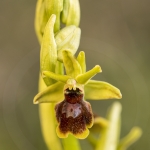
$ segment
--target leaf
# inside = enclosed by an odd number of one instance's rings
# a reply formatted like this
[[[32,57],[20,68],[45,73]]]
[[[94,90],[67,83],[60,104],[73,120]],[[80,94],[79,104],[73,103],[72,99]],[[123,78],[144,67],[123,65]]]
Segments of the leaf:
[[[106,82],[93,80],[90,80],[85,86],[85,98],[90,100],[94,100],[109,99],[118,99],[122,98],[122,96],[120,90],[112,85]]]
[[[48,87],[43,91],[37,94],[34,98],[33,102],[34,104],[45,103],[50,103],[57,102],[63,100],[64,100],[64,96],[63,91],[64,84],[60,82],[58,82]]]
[[[52,15],[49,20],[45,28],[44,35],[42,41],[40,57],[40,68],[41,72],[46,71],[56,72],[55,71],[55,67],[57,60],[57,49],[54,37],[54,33],[53,29],[56,18],[56,16],[54,15]],[[46,77],[45,79],[44,77],[44,80],[47,86],[48,86],[55,82],[55,81],[51,79]]]

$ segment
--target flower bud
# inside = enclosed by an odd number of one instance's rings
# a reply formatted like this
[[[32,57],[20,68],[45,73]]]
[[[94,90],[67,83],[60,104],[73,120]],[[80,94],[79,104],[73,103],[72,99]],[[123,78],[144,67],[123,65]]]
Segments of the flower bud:
[[[80,40],[81,32],[80,28],[77,27],[73,25],[69,26],[68,26],[62,29],[56,34],[55,38],[57,46],[58,54],[58,60],[61,61],[62,61],[62,51],[65,50],[70,51],[72,54],[73,55],[75,54],[79,46]]]

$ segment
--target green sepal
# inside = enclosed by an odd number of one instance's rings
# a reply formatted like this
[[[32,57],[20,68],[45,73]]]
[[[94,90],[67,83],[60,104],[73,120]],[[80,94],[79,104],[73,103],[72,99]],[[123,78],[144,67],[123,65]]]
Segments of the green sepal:
[[[79,26],[80,20],[80,9],[79,0],[68,0],[64,2],[64,9],[62,13],[62,22],[66,24],[66,26],[70,25],[74,25]]]
[[[62,52],[63,50],[67,50],[71,52],[74,55],[76,52],[79,46],[81,33],[81,29],[73,25],[72,25],[65,27],[58,32],[55,37],[56,42],[57,46],[58,54],[58,60],[61,61],[62,61]]]
[[[108,118],[109,123],[108,127],[104,128],[101,132],[101,135],[98,142],[97,143],[96,149],[94,150],[116,150],[117,146],[120,133],[120,128],[121,116],[121,112],[122,108],[120,103],[116,102],[111,106],[111,107],[108,113],[107,120]]]
[[[85,73],[86,71],[86,62],[85,55],[84,51],[80,51],[77,57],[77,61],[78,61],[81,67],[82,71],[82,73]]]
[[[42,75],[44,79],[44,76],[51,78],[55,80],[60,81],[64,83],[66,83],[68,79],[71,79],[71,77],[67,75],[56,74],[52,72],[48,71],[44,71],[42,74]]]
[[[53,28],[54,28],[54,24],[56,19],[56,15],[52,15],[49,20],[45,28],[43,37],[42,41],[40,57],[40,67],[41,73],[44,71],[50,71],[55,72],[55,67],[57,60],[57,47],[55,42]],[[55,82],[55,81],[51,79],[46,77],[45,79],[44,77],[44,80],[47,86],[48,86]]]
[[[122,139],[121,140],[118,145],[118,146],[117,150],[125,150],[131,145],[135,142],[141,137],[142,133],[142,132],[141,128],[137,127],[133,127],[129,133],[127,134],[129,135],[127,135]]]
[[[81,67],[77,60],[75,59],[71,52],[65,50],[65,51],[62,52],[63,56],[63,61],[66,71],[67,75],[72,76],[70,77],[74,78],[78,75],[82,73]]]
[[[60,14],[63,9],[63,0],[45,0],[45,5],[47,16],[51,16],[53,14],[57,15],[56,16],[56,22],[54,27],[54,31],[55,33],[60,30]]]
[[[84,91],[85,89],[85,99],[94,100],[110,99],[118,99],[122,98],[122,96],[120,90],[112,85],[106,82],[93,80],[90,80],[85,86]]]
[[[65,83],[59,82],[56,83],[48,87],[43,91],[37,94],[34,98],[33,102],[34,104],[45,103],[53,103],[58,102],[64,100],[63,90],[64,84]]]
[[[99,65],[96,65],[95,67],[88,71],[84,73],[79,75],[76,77],[76,81],[81,84],[86,84],[91,78],[97,74],[97,73],[102,72],[102,71]]]

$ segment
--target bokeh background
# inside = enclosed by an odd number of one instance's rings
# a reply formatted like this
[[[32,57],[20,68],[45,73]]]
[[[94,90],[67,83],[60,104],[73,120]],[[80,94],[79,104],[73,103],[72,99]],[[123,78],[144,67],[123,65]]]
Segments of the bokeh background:
[[[99,0],[95,1],[89,0],[80,0],[81,8],[81,22],[80,26],[82,30],[81,44],[79,50],[85,50],[87,61],[87,68],[89,69],[97,64],[101,65],[103,72],[95,77],[95,79],[106,81],[118,87],[121,91],[123,95],[122,100],[119,100],[122,105],[122,120],[121,137],[127,134],[133,126],[138,126],[142,128],[143,132],[143,136],[139,141],[129,148],[129,150],[150,150],[150,98],[149,94],[150,86],[150,73],[149,69],[150,61],[150,8],[149,10],[150,0]],[[0,1],[0,150],[46,150],[45,144],[42,138],[38,113],[38,105],[33,105],[33,98],[37,93],[39,66],[39,52],[40,48],[34,30],[34,19],[36,0],[6,0],[4,1]],[[101,116],[105,117],[108,107],[116,100],[108,100],[106,101],[90,101],[94,111]],[[80,141],[84,147],[83,149],[91,150],[91,147],[86,142]]]

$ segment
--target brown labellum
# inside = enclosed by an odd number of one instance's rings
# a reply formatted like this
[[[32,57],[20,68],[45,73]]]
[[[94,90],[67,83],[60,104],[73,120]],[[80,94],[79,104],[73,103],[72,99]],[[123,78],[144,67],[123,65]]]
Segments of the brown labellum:
[[[87,102],[83,99],[84,95],[82,91],[78,88],[74,89],[71,89],[71,91],[68,87],[64,92],[65,100],[59,103],[55,106],[56,116],[58,122],[57,133],[60,138],[66,138],[70,132],[72,134],[79,139],[83,139],[87,137],[89,133],[89,132],[88,128],[92,127],[93,123],[93,115],[90,103]]]

